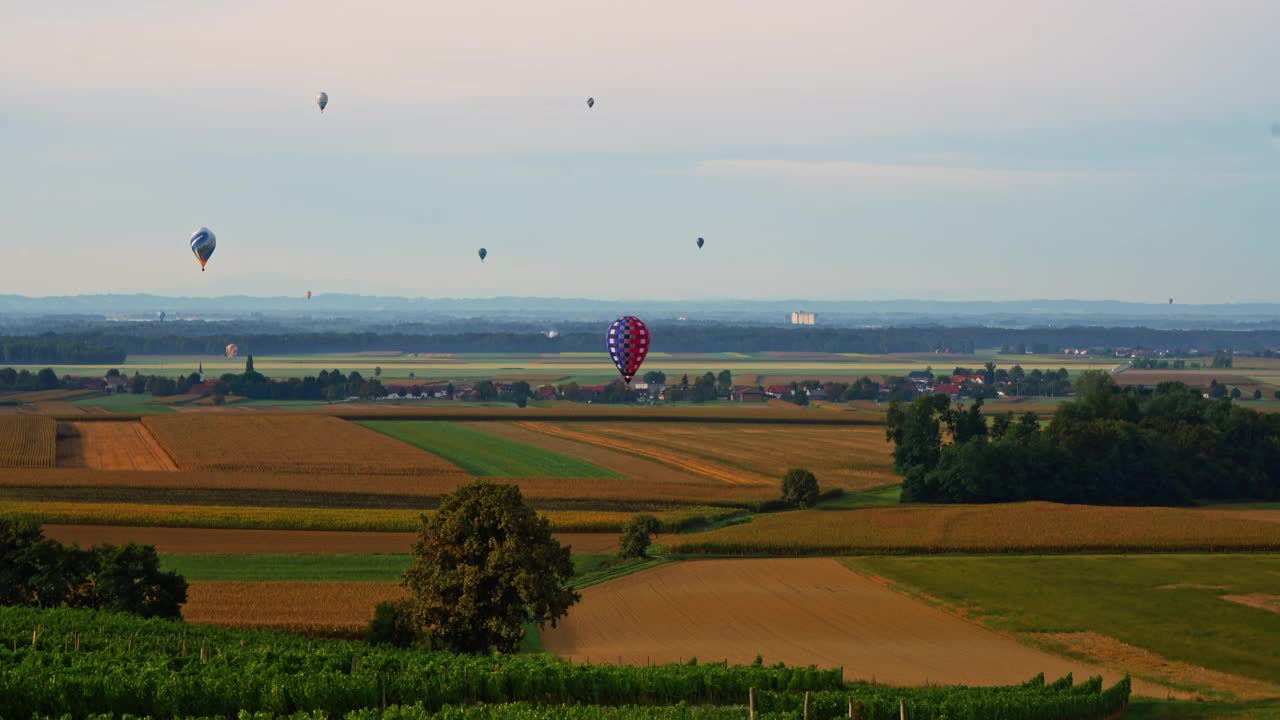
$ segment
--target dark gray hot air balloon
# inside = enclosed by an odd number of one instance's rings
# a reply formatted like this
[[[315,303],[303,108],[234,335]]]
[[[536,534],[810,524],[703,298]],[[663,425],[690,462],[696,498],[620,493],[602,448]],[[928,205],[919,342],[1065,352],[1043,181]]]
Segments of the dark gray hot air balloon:
[[[317,96],[316,102],[322,114],[324,111],[328,103],[328,96],[326,92],[322,91]]]
[[[696,242],[698,248],[700,249],[704,246],[704,242],[705,242],[703,238],[699,237]]]
[[[478,251],[478,255],[482,262],[484,261],[487,256],[487,249],[482,247]]]
[[[595,103],[595,101],[593,97],[589,97],[587,101],[587,105],[589,109],[593,108]]]

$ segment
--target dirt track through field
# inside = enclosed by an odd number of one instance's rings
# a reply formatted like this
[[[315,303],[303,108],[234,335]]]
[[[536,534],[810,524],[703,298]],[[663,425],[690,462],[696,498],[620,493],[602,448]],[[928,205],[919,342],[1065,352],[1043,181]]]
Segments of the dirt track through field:
[[[46,536],[64,543],[78,543],[82,548],[105,543],[118,544],[133,542],[154,545],[160,553],[362,554],[375,553],[408,553],[416,535],[408,532],[305,531],[289,530],[257,530],[45,524],[43,529]],[[618,535],[607,533],[557,533],[556,539],[577,553],[597,554],[618,552]]]
[[[749,663],[760,653],[766,662],[843,668],[846,679],[863,679],[900,685],[943,684],[995,685],[1025,681],[1040,671],[1052,679],[1072,671],[1077,679],[1102,674],[1108,684],[1119,680],[1123,675],[1045,653],[893,591],[884,584],[852,572],[833,559],[792,559],[784,560],[711,560],[671,563],[583,590],[583,599],[555,629],[545,631],[541,638],[548,651],[580,661],[631,663],[728,660],[732,663]],[[1167,689],[1135,680],[1135,692],[1165,698]]]
[[[58,466],[99,470],[178,471],[177,466],[145,427],[139,422],[73,422],[59,423]]]

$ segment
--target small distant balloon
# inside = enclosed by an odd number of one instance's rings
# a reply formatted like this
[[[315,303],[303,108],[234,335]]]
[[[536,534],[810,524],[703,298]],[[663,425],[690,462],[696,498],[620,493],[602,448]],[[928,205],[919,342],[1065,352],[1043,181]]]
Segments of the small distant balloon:
[[[705,240],[701,237],[698,237],[696,243],[698,248],[701,249],[704,245]]]
[[[166,312],[162,310],[159,314],[159,318],[160,322],[164,322],[166,318]]]
[[[191,236],[190,243],[190,248],[197,259],[203,272],[206,264],[216,248],[216,236],[212,231],[205,227],[201,227]]]
[[[486,259],[488,253],[486,248],[481,247],[478,251],[478,255],[482,262]]]
[[[1174,303],[1174,299],[1173,298],[1169,298],[1168,300],[1168,304],[1172,305]]]
[[[589,97],[587,101],[587,105],[589,109],[593,108],[595,103],[595,101],[593,97]]]
[[[317,95],[316,102],[322,114],[324,111],[328,103],[328,96],[326,92],[322,91]]]
[[[239,348],[236,344],[232,343],[227,345],[225,349],[226,356],[229,358],[233,358],[237,356],[239,352]]]
[[[308,290],[307,290],[305,294],[306,295],[306,299],[311,299],[312,295],[312,291]]]
[[[628,386],[648,354],[650,343],[650,336],[646,325],[636,316],[621,316],[609,326],[606,337],[607,347],[610,356]]]

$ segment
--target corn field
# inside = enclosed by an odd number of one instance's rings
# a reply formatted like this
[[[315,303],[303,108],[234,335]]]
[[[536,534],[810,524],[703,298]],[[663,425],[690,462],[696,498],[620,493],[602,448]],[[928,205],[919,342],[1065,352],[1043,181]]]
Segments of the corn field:
[[[56,422],[52,417],[16,415],[12,416],[0,416],[0,467],[17,468],[51,468],[56,466]]]

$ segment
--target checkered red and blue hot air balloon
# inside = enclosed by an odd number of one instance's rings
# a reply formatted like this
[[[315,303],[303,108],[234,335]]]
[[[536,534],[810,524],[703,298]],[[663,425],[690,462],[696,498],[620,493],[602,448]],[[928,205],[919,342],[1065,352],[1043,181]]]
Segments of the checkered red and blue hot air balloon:
[[[650,336],[646,324],[635,316],[622,316],[613,322],[608,329],[606,340],[609,353],[615,365],[623,377],[624,381],[629,384],[643,362],[649,350]]]

